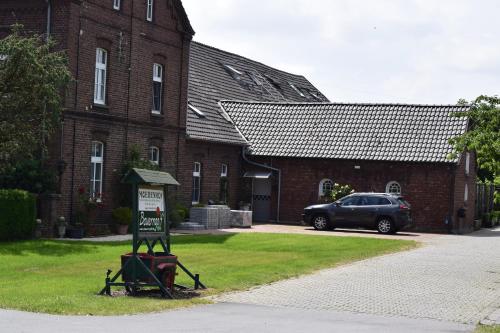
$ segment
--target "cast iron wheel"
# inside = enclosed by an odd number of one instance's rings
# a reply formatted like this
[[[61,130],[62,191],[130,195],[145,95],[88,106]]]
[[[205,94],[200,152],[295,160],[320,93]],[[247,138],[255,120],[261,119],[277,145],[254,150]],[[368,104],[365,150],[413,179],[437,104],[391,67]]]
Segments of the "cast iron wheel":
[[[329,225],[328,218],[324,215],[315,215],[313,219],[313,227],[317,230],[323,231],[329,229]]]
[[[390,234],[395,233],[395,227],[393,221],[389,218],[385,217],[381,217],[377,222],[377,229],[379,233],[386,234]]]

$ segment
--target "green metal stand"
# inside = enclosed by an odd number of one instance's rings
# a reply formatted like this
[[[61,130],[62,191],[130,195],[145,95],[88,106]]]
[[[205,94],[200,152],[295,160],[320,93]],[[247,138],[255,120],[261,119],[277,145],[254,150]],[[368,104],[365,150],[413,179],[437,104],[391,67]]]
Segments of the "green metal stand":
[[[148,249],[147,253],[153,257],[161,256],[166,257],[173,256],[170,251],[170,233],[168,219],[166,197],[167,199],[167,189],[166,185],[178,184],[169,174],[165,173],[146,170],[134,169],[125,177],[124,182],[132,184],[133,198],[133,220],[132,227],[133,231],[132,252],[130,258],[123,264],[121,268],[114,276],[110,278],[112,271],[108,269],[105,281],[105,286],[98,294],[111,296],[111,287],[116,286],[124,286],[132,295],[141,288],[146,287],[158,287],[163,297],[173,299],[173,290],[169,290],[164,284],[150,268],[146,266],[140,256],[139,249],[142,245],[146,245]],[[139,230],[139,206],[138,201],[139,189],[139,185],[149,185],[153,187],[152,183],[156,188],[152,191],[155,191],[161,195],[160,185],[163,189],[163,201],[165,217],[163,218],[164,224],[161,232],[144,233]],[[184,271],[194,282],[194,289],[206,289],[205,285],[199,280],[199,274],[193,274],[182,264],[176,260],[176,265]],[[123,282],[117,282],[117,279],[125,273],[131,266],[131,277]],[[161,244],[162,252],[155,252],[154,247]],[[181,289],[188,289],[186,287],[175,284],[173,285]],[[146,274],[148,282],[144,282]],[[139,281],[141,277],[143,281]]]

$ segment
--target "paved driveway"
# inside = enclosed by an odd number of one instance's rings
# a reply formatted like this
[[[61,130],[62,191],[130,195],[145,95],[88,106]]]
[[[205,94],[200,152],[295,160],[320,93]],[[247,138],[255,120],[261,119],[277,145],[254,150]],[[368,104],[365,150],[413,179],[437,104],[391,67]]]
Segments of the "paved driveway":
[[[460,323],[476,323],[500,306],[500,229],[480,231],[466,236],[449,235],[433,237],[426,240],[426,246],[412,251],[371,259],[334,269],[324,270],[316,274],[279,282],[247,291],[217,297],[217,301],[302,309],[343,311],[379,315],[400,316],[414,318],[427,318]]]

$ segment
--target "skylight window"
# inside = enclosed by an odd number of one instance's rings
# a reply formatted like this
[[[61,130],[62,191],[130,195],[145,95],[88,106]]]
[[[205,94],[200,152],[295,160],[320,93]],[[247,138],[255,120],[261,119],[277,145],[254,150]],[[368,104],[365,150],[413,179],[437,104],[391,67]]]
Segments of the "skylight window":
[[[229,65],[225,64],[224,67],[233,73],[239,76],[243,75],[243,73],[237,70],[233,67]]]
[[[294,84],[290,83],[289,82],[290,87],[296,91],[300,96],[305,98],[306,97]]]
[[[204,118],[207,116],[204,113],[193,105],[192,106],[191,102],[188,102],[188,106],[190,110],[191,109],[198,117]]]
[[[248,75],[257,86],[262,86],[263,83],[258,79],[256,75],[250,72],[247,72]]]

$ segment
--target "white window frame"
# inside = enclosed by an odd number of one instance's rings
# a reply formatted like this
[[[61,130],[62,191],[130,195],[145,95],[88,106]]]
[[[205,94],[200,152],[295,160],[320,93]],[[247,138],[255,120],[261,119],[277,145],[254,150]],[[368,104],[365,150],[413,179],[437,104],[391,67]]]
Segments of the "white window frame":
[[[221,177],[227,177],[228,175],[228,165],[226,164],[222,164],[221,167]]]
[[[96,51],[95,77],[94,96],[94,103],[98,104],[105,105],[106,101],[106,88],[107,72],[108,54],[107,50],[101,48],[97,48]],[[101,61],[104,57],[104,62]]]
[[[154,62],[153,67],[153,94],[152,99],[153,97],[152,113],[157,114],[161,114],[163,94],[163,76],[164,70],[163,65]],[[155,110],[155,93],[154,86],[155,82],[160,84],[159,108]]]
[[[468,201],[469,194],[468,191],[469,193],[468,189],[468,185],[466,182],[464,192],[464,203],[467,203]]]
[[[470,153],[468,152],[466,153],[465,164],[465,175],[469,175],[470,171]]]
[[[155,164],[159,166],[160,162],[160,151],[159,147],[155,146],[150,146],[149,149],[149,158],[150,162]],[[156,160],[155,157],[155,152],[156,154]]]
[[[153,20],[154,1],[155,0],[147,0],[147,8],[146,17],[147,21],[152,22]]]
[[[192,200],[192,205],[197,204],[200,202],[201,192],[201,163],[199,162],[194,162],[193,175],[193,179]],[[196,187],[198,188],[197,197],[195,197],[195,191]]]
[[[400,184],[396,181],[390,181],[390,182],[386,184],[386,187],[385,192],[389,194],[393,194],[400,195],[402,194],[402,188]],[[391,192],[391,188],[395,187],[396,185],[399,189],[399,192]]]
[[[113,8],[116,10],[120,10],[121,4],[121,0],[113,0]]]
[[[92,141],[91,152],[91,165],[93,165],[93,172],[91,175],[90,197],[99,199],[102,195],[103,181],[103,175],[104,153],[104,144],[99,141]],[[95,147],[100,144],[100,149],[101,155],[97,156],[96,152],[99,150]],[[100,173],[100,179],[96,178],[98,168],[100,170],[99,175]],[[99,182],[99,187],[95,187],[97,182]]]
[[[325,178],[320,181],[318,189],[318,195],[319,197],[323,197],[326,194],[324,190],[324,185],[327,183],[331,183],[331,187],[333,190],[334,183],[331,179]]]

